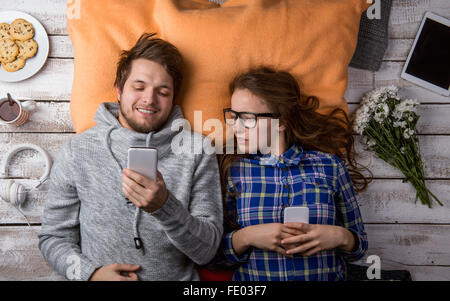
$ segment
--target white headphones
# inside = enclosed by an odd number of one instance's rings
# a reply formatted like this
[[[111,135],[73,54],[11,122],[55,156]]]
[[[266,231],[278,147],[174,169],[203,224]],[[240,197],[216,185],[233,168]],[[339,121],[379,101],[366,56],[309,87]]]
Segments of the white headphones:
[[[33,144],[21,144],[15,146],[6,153],[3,157],[0,166],[0,179],[4,179],[8,177],[8,165],[10,160],[20,151],[29,149],[37,151],[41,154],[45,161],[45,172],[39,180],[39,184],[34,187],[33,189],[38,187],[47,180],[50,174],[52,164],[52,160],[48,153],[45,150],[38,146]],[[27,191],[24,186],[10,179],[2,180],[0,184],[0,198],[16,207],[22,205],[25,200],[27,195]]]

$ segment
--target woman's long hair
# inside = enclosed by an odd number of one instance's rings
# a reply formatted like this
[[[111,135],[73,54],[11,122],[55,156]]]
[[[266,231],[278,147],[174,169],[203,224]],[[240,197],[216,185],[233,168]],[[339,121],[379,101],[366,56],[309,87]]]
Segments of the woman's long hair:
[[[355,191],[359,192],[365,189],[371,180],[371,174],[368,168],[357,163],[355,159],[355,150],[353,133],[350,119],[344,110],[340,108],[336,108],[327,114],[318,113],[319,101],[315,96],[302,97],[297,80],[289,73],[282,71],[276,71],[267,67],[261,67],[249,71],[234,78],[229,87],[230,96],[235,90],[246,89],[263,100],[275,115],[279,116],[280,124],[284,124],[286,128],[285,133],[288,147],[295,143],[306,150],[320,151],[333,154],[344,161],[349,172]],[[248,158],[249,154],[228,154],[224,151],[219,158],[223,192],[227,191],[226,183],[230,167],[234,161],[244,157]],[[369,172],[370,178],[365,177],[362,173],[363,169]]]

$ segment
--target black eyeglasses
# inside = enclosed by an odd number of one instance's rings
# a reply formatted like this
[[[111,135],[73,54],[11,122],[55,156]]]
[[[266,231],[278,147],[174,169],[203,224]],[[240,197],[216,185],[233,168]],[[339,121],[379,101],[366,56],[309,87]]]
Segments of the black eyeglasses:
[[[225,123],[231,126],[235,125],[237,119],[239,118],[240,121],[242,125],[246,128],[253,128],[255,127],[257,123],[257,119],[260,117],[266,117],[275,118],[280,117],[276,115],[271,113],[264,113],[242,112],[237,112],[231,109],[231,108],[227,108],[223,110]]]

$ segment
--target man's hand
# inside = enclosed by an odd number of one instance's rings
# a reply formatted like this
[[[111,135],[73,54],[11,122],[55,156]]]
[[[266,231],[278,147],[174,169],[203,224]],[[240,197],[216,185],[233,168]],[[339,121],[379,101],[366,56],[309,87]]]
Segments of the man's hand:
[[[124,169],[122,175],[122,191],[127,198],[137,207],[147,212],[151,213],[159,209],[164,205],[168,198],[169,194],[162,176],[158,170],[156,181],[151,180],[129,169]]]
[[[287,254],[294,254],[298,253],[306,256],[310,256],[324,250],[328,250],[338,248],[342,249],[345,251],[349,252],[355,247],[355,239],[349,230],[339,226],[316,224],[294,223],[286,223],[285,231],[295,236],[293,237],[284,239],[280,242],[287,250]],[[302,231],[304,234],[297,235],[295,231]]]
[[[139,281],[137,274],[135,273],[140,267],[139,265],[123,264],[115,263],[110,265],[104,266],[96,270],[92,275],[89,281]]]

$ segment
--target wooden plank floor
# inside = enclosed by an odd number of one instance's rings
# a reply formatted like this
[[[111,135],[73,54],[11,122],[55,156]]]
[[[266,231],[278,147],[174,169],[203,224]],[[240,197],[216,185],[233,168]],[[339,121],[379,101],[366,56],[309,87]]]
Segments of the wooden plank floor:
[[[410,271],[414,280],[450,280],[450,99],[433,93],[400,79],[400,73],[425,11],[431,11],[450,19],[450,2],[446,0],[394,0],[389,27],[390,43],[381,68],[378,72],[373,72],[349,68],[349,83],[346,95],[351,112],[356,108],[362,94],[376,87],[393,84],[402,87],[402,94],[419,100],[422,104],[420,110],[421,118],[419,124],[421,148],[429,187],[444,202],[444,207],[435,206],[431,209],[414,203],[415,193],[409,184],[402,183],[400,173],[366,151],[358,144],[361,161],[369,166],[376,177],[367,190],[358,196],[369,239],[369,255],[380,255],[382,269],[406,269]],[[0,94],[10,93],[19,100],[33,99],[38,101],[38,110],[27,124],[19,128],[0,126],[0,159],[11,145],[28,142],[45,147],[53,158],[63,143],[74,134],[69,112],[73,66],[73,49],[66,28],[65,0],[1,0],[0,10],[19,10],[31,14],[41,21],[49,34],[51,50],[47,63],[37,75],[20,83],[0,83]],[[31,193],[23,209],[32,224],[30,229],[21,216],[5,202],[0,201],[0,280],[59,280],[63,279],[46,263],[37,247],[37,231],[39,231],[48,183],[39,191]],[[9,173],[23,184],[32,186],[44,168],[37,155],[28,150],[15,157]],[[364,258],[360,263],[366,263]]]

